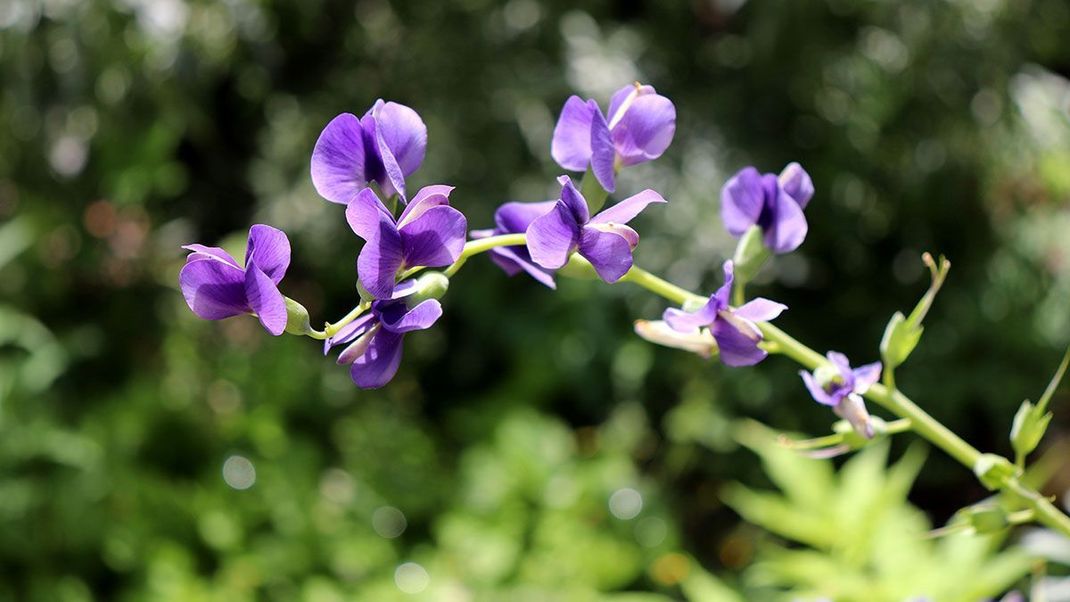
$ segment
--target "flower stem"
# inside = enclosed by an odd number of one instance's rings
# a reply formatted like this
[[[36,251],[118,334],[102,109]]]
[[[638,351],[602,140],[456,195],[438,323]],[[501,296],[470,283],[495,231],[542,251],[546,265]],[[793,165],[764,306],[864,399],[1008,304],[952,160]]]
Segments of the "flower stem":
[[[327,324],[323,332],[323,337],[314,336],[313,338],[329,338],[334,336],[342,328],[353,321],[370,308],[371,302],[361,302],[345,316],[333,324]]]
[[[880,384],[874,384],[864,395],[900,418],[909,420],[910,429],[943,450],[972,471],[983,454],[926,412],[900,391],[888,388]],[[1037,521],[1052,529],[1070,537],[1070,518],[1055,506],[1050,499],[1024,484],[1014,474],[1001,479],[998,489],[1013,496],[1028,509],[1032,511]],[[775,344],[776,351],[792,359],[809,369],[815,369],[825,361],[824,357],[778,328],[768,323],[757,323],[765,340]],[[637,267],[633,267],[621,280],[636,284],[677,304],[682,304],[689,300],[703,298]]]

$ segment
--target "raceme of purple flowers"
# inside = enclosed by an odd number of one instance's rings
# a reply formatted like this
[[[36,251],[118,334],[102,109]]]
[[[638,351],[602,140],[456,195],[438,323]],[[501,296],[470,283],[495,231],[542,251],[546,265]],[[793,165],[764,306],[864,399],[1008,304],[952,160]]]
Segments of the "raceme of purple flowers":
[[[753,167],[746,167],[734,175],[724,186],[721,193],[721,213],[723,222],[730,233],[738,237],[754,226],[760,227],[765,246],[777,254],[787,253],[799,247],[807,235],[808,227],[803,211],[813,195],[814,189],[810,176],[798,163],[790,163],[779,176],[769,173],[761,174]]]
[[[566,170],[584,172],[590,167],[601,186],[608,192],[615,192],[615,172],[619,167],[637,164],[659,158],[670,144],[675,132],[676,111],[672,101],[658,94],[652,86],[636,83],[618,90],[611,98],[608,114],[603,114],[596,101],[583,99],[574,95],[566,101],[554,130],[551,149],[552,158]]]
[[[763,337],[755,322],[765,322],[774,319],[787,309],[785,305],[763,298],[756,298],[737,308],[732,308],[729,303],[734,278],[732,261],[726,261],[723,266],[724,284],[711,296],[704,306],[693,313],[674,308],[667,309],[662,316],[667,325],[678,332],[688,334],[697,332],[701,328],[708,328],[717,344],[722,362],[726,365],[734,367],[755,365],[767,357],[767,352],[758,346]]]
[[[304,312],[303,326],[289,330],[325,339],[324,351],[344,345],[337,362],[350,366],[353,381],[363,389],[384,386],[398,372],[405,333],[430,328],[443,313],[438,294],[417,294],[416,280],[407,277],[423,268],[459,267],[466,243],[467,219],[450,204],[451,185],[426,185],[409,198],[405,180],[416,172],[426,155],[427,129],[419,114],[403,104],[379,100],[361,117],[344,112],[327,123],[315,144],[309,169],[314,187],[326,200],[345,206],[345,220],[363,242],[357,257],[357,280],[369,303],[323,333],[310,329],[305,310],[278,289],[290,262],[290,243],[283,231],[261,224],[251,227],[243,266],[221,248],[192,244],[178,280],[188,306],[200,318],[215,320],[252,313],[272,335],[288,330],[288,310]],[[506,202],[495,211],[494,228],[470,232],[473,240],[506,234],[526,234],[526,244],[491,248],[489,257],[510,276],[524,272],[551,289],[556,287],[554,275],[575,254],[585,259],[604,282],[617,282],[631,270],[639,234],[627,224],[650,204],[666,203],[660,194],[648,188],[592,215],[587,201],[568,176],[559,177],[560,196],[547,202]],[[550,154],[565,170],[590,171],[604,192],[615,192],[618,169],[658,158],[666,151],[675,133],[676,110],[672,102],[648,86],[635,83],[614,93],[605,114],[594,101],[571,96],[563,107],[553,135]],[[766,357],[757,323],[774,319],[787,307],[760,297],[735,308],[728,303],[733,284],[733,263],[724,263],[725,282],[698,311],[667,309],[663,321],[637,323],[637,331],[652,340],[709,355],[716,349],[726,366],[748,366]],[[737,237],[756,226],[762,230],[764,244],[778,254],[797,248],[805,236],[807,225],[802,212],[815,190],[807,172],[794,162],[778,176],[746,167],[727,182],[722,191],[722,215],[728,231]],[[838,408],[859,387],[871,381],[871,365],[847,373],[828,387],[803,374],[815,399]],[[405,206],[395,218],[393,197],[401,198]]]

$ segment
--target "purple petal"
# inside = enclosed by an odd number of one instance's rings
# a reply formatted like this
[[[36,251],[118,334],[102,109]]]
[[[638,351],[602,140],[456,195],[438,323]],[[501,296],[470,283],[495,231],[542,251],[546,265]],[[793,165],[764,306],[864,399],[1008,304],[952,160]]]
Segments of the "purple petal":
[[[491,260],[505,271],[509,276],[513,276],[523,270],[539,282],[552,289],[556,289],[556,285],[551,272],[538,266],[531,261],[525,247],[517,246],[513,247],[502,247],[491,250]]]
[[[755,298],[733,311],[737,316],[753,322],[766,322],[774,319],[787,309],[787,306],[764,298]]]
[[[589,101],[595,112],[592,122],[590,143],[592,152],[591,165],[596,178],[604,190],[611,193],[615,191],[615,170],[616,150],[614,146],[612,136],[607,123],[594,101]]]
[[[633,261],[629,240],[619,234],[611,232],[605,232],[595,228],[585,227],[582,231],[579,253],[590,262],[600,277],[607,283],[615,282],[625,275],[632,267]]]
[[[376,316],[370,313],[366,313],[339,329],[335,335],[329,338],[324,341],[324,355],[326,355],[332,347],[348,343],[360,336],[373,326],[377,319]]]
[[[235,266],[217,259],[201,259],[186,264],[179,273],[179,281],[185,300],[192,311],[202,319],[218,320],[245,313],[249,310],[246,300],[244,281],[245,277],[243,270]]]
[[[403,335],[397,334],[381,329],[372,339],[364,353],[354,361],[351,370],[351,377],[355,384],[363,389],[369,389],[380,388],[389,382],[397,372],[401,360]]]
[[[255,265],[261,270],[277,285],[283,278],[289,265],[291,257],[291,248],[287,236],[283,231],[267,225],[258,224],[252,226],[249,232],[245,262],[246,267]]]
[[[365,187],[347,204],[346,213],[346,218],[349,225],[356,235],[367,241],[377,236],[383,222],[393,225],[394,221],[392,215],[379,199],[375,192]]]
[[[758,363],[766,357],[768,353],[758,347],[758,343],[761,339],[759,334],[755,332],[749,324],[743,323],[734,323],[722,315],[717,318],[711,327],[711,332],[718,344],[721,359],[724,364],[733,367],[750,366]]]
[[[399,228],[417,218],[430,208],[449,204],[449,196],[454,187],[446,185],[432,185],[421,188],[412,198],[401,214],[397,221]]]
[[[339,365],[351,365],[359,358],[365,354],[371,343],[381,330],[381,325],[377,322],[370,325],[359,333],[354,339],[337,357],[336,362]]]
[[[666,97],[654,94],[637,96],[612,130],[612,139],[617,152],[621,157],[622,165],[633,165],[655,159],[661,156],[671,143],[675,132],[676,111],[672,102]]]
[[[314,186],[319,194],[329,201],[342,204],[347,203],[355,193],[366,186],[365,153],[361,123],[355,115],[348,113],[342,113],[329,122],[320,135],[315,145],[311,160],[311,175]]]
[[[793,198],[800,207],[804,210],[814,193],[814,185],[808,173],[796,162],[792,162],[785,167],[780,174],[778,180],[780,186],[787,194]]]
[[[401,236],[388,216],[381,215],[379,226],[370,236],[359,254],[357,264],[359,280],[366,290],[378,299],[389,298],[393,292],[396,275],[403,263],[403,249]]]
[[[639,239],[638,233],[633,229],[626,225],[610,222],[612,223],[600,223],[590,224],[584,228],[617,235],[624,238],[629,245],[629,249],[633,249],[638,245]]]
[[[867,364],[853,370],[854,382],[853,393],[862,394],[869,390],[869,388],[879,380],[882,370],[882,366],[880,362],[876,362]]]
[[[852,372],[850,367],[849,360],[845,354],[834,351],[830,351],[826,353],[826,357],[832,365],[845,379],[851,376]]]
[[[590,223],[613,223],[626,224],[640,213],[651,203],[666,203],[665,199],[658,193],[650,189],[646,189],[637,194],[627,198],[595,215],[590,219]]]
[[[440,302],[435,299],[426,299],[411,309],[407,309],[403,303],[395,304],[381,313],[381,320],[384,330],[400,334],[416,330],[423,330],[431,327],[443,313]]]
[[[287,324],[287,313],[285,300],[274,281],[254,263],[246,267],[244,282],[244,291],[251,310],[256,313],[261,324],[273,335],[278,336],[283,333]]]
[[[209,247],[198,244],[191,244],[181,247],[192,252],[185,261],[188,263],[195,261],[206,259],[221,261],[237,268],[241,269],[234,258],[220,247]]]
[[[808,229],[808,225],[802,210],[798,203],[783,191],[778,189],[773,207],[771,224],[765,230],[763,238],[765,245],[776,253],[781,254],[792,251],[799,247],[805,239]]]
[[[671,328],[679,332],[690,333],[702,327],[711,325],[717,317],[717,313],[724,306],[712,295],[705,305],[695,312],[687,312],[680,309],[670,308],[663,313],[663,319]]]
[[[550,212],[556,204],[556,200],[540,202],[511,202],[501,205],[495,212],[495,222],[501,233],[524,233],[535,219]]]
[[[815,401],[824,405],[834,406],[840,401],[831,396],[818,384],[816,380],[810,372],[803,370],[799,372],[803,380],[806,387]]]
[[[734,236],[740,236],[749,228],[757,223],[762,211],[764,203],[764,194],[761,175],[754,167],[746,167],[728,180],[722,189],[721,196],[721,216],[727,230]]]
[[[607,113],[609,124],[611,128],[619,122],[636,98],[642,95],[656,94],[656,91],[653,86],[630,84],[621,88],[612,95],[610,102],[609,109]]]
[[[590,219],[589,210],[586,200],[576,188],[571,179],[566,174],[557,178],[562,187],[560,199],[570,211],[575,221],[580,225],[587,223]]]
[[[466,239],[467,221],[461,212],[449,206],[439,205],[425,210],[418,216],[399,229],[402,243],[405,264],[409,266],[419,266],[436,267],[450,265],[458,259],[463,250]]]
[[[722,286],[714,293],[713,297],[720,304],[718,310],[728,307],[734,281],[734,263],[730,260],[726,260],[723,265],[724,280]]]
[[[591,144],[591,126],[594,115],[598,111],[597,104],[593,107],[574,94],[566,101],[554,130],[551,148],[551,154],[553,158],[562,168],[572,171],[585,171],[592,155]]]
[[[558,201],[550,212],[532,221],[527,231],[527,246],[533,262],[542,267],[549,269],[559,269],[567,263],[569,256],[579,245],[581,228],[568,208],[563,201]]]
[[[413,294],[419,290],[419,286],[416,279],[410,279],[396,284],[390,298],[392,300],[400,299]]]
[[[404,176],[409,176],[419,168],[425,156],[427,140],[427,127],[416,111],[409,107],[395,102],[387,102],[374,108],[373,113],[377,126],[377,133],[381,142],[379,151],[385,155],[384,146]]]

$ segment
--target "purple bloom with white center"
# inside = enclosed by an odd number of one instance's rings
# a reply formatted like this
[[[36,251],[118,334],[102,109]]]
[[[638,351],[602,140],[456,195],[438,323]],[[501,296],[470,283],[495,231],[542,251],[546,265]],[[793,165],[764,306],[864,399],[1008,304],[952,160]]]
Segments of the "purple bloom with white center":
[[[813,398],[819,403],[832,407],[837,414],[848,421],[858,433],[868,438],[873,436],[873,430],[861,396],[880,378],[882,367],[880,362],[871,363],[852,369],[846,356],[841,353],[830,351],[826,355],[830,365],[820,367],[812,373],[800,370],[800,375]]]
[[[727,229],[733,236],[740,237],[750,228],[756,225],[762,229],[764,245],[778,255],[797,249],[806,237],[808,226],[803,211],[814,193],[812,179],[798,163],[790,163],[778,176],[771,173],[761,174],[753,167],[745,167],[727,181],[721,192],[721,216]]]
[[[347,204],[356,193],[372,182],[376,183],[388,198],[398,193],[405,200],[405,177],[412,174],[421,164],[426,153],[427,128],[417,113],[407,106],[392,102],[385,102],[379,99],[361,119],[350,113],[342,113],[329,122],[318,138],[311,159],[311,176],[317,192],[332,203]]]
[[[191,252],[179,275],[180,288],[190,309],[202,319],[219,320],[242,314],[253,313],[271,334],[277,336],[283,333],[287,324],[287,312],[285,299],[278,287],[290,263],[291,247],[285,233],[270,226],[257,224],[250,227],[244,267],[239,266],[235,259],[221,248],[192,244],[183,247]]]
[[[503,204],[495,212],[495,228],[491,229],[478,230],[471,232],[472,238],[477,239],[500,235],[525,233],[533,221],[553,210],[557,200],[529,203],[521,202],[511,202]],[[490,251],[490,259],[505,271],[510,277],[524,271],[541,283],[552,289],[557,288],[551,271],[534,263],[526,246],[498,247]]]
[[[590,165],[598,181],[607,192],[615,191],[615,172],[619,167],[634,165],[658,158],[668,147],[674,137],[676,114],[675,107],[669,99],[656,93],[652,86],[636,83],[619,89],[612,97],[607,118],[593,99],[584,100],[574,94],[566,101],[554,130],[551,151],[552,157],[564,169],[583,172]]]
[[[360,283],[377,299],[391,298],[399,271],[415,266],[438,267],[450,265],[458,259],[463,250],[466,239],[467,221],[463,214],[449,205],[449,195],[454,187],[442,185],[426,186],[418,191],[396,221],[373,190],[364,188],[347,204],[346,217],[352,230],[366,242],[358,257],[357,266]]]
[[[546,269],[555,270],[564,266],[572,253],[576,251],[590,262],[600,277],[608,283],[616,282],[633,266],[632,252],[639,242],[638,232],[625,225],[650,204],[667,202],[657,192],[647,189],[590,217],[587,202],[567,175],[557,179],[562,186],[561,196],[549,212],[534,219],[527,229],[527,247],[533,262]]]
[[[403,298],[416,292],[417,286],[415,281],[410,280],[397,285],[391,298],[373,302],[368,313],[358,318],[341,329],[324,343],[324,355],[334,346],[347,345],[336,360],[339,365],[351,365],[351,378],[361,389],[372,389],[384,386],[395,376],[401,361],[404,335],[409,332],[430,328],[442,314],[441,304],[435,299],[427,299],[410,308]]]
[[[764,298],[756,298],[737,308],[728,305],[733,283],[733,262],[727,261],[723,265],[725,281],[723,285],[712,295],[704,306],[695,312],[688,312],[670,307],[664,312],[663,319],[674,330],[684,333],[693,333],[704,327],[708,327],[717,344],[721,360],[726,365],[734,367],[754,365],[763,360],[768,354],[757,345],[763,338],[755,323],[773,320],[788,308],[784,305]]]

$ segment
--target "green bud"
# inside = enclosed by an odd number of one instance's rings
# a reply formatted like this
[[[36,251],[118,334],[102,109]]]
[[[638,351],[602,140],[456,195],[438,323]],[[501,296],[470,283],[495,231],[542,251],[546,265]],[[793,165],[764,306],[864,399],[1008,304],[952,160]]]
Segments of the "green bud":
[[[959,512],[960,518],[966,522],[977,534],[984,534],[995,533],[1003,530],[1010,524],[1005,510],[998,506],[990,505],[979,505],[965,508]]]
[[[909,322],[901,312],[896,312],[887,325],[880,344],[880,351],[885,370],[891,370],[899,366],[908,358],[919,342],[923,332],[923,327]]]
[[[764,244],[761,228],[756,225],[749,228],[738,242],[733,260],[735,271],[735,277],[739,285],[744,285],[752,280],[772,255],[772,253]]]
[[[1018,457],[1023,458],[1037,448],[1053,416],[1052,412],[1044,412],[1042,408],[1033,405],[1029,400],[1024,400],[1013,419],[1010,435],[1010,441]]]
[[[362,302],[369,303],[375,300],[375,298],[363,285],[358,279],[356,286],[359,296]]]
[[[594,268],[589,261],[582,257],[577,253],[573,253],[570,257],[568,263],[559,270],[557,274],[570,278],[591,280],[600,279]]]
[[[588,168],[582,180],[580,187],[580,191],[587,202],[589,211],[592,215],[599,211],[606,202],[608,195],[608,191],[604,190],[594,175],[593,168]]]
[[[414,305],[428,299],[440,299],[447,291],[449,287],[449,279],[444,273],[432,271],[423,273],[418,277],[416,282],[417,290],[411,297],[411,304]]]
[[[1014,476],[1016,470],[1013,464],[1007,459],[995,454],[985,453],[980,456],[973,466],[973,471],[982,484],[988,489],[992,491],[998,490],[1008,478]]]
[[[287,324],[284,332],[296,335],[305,335],[312,332],[309,314],[306,308],[298,302],[288,297],[284,297],[287,311]]]

